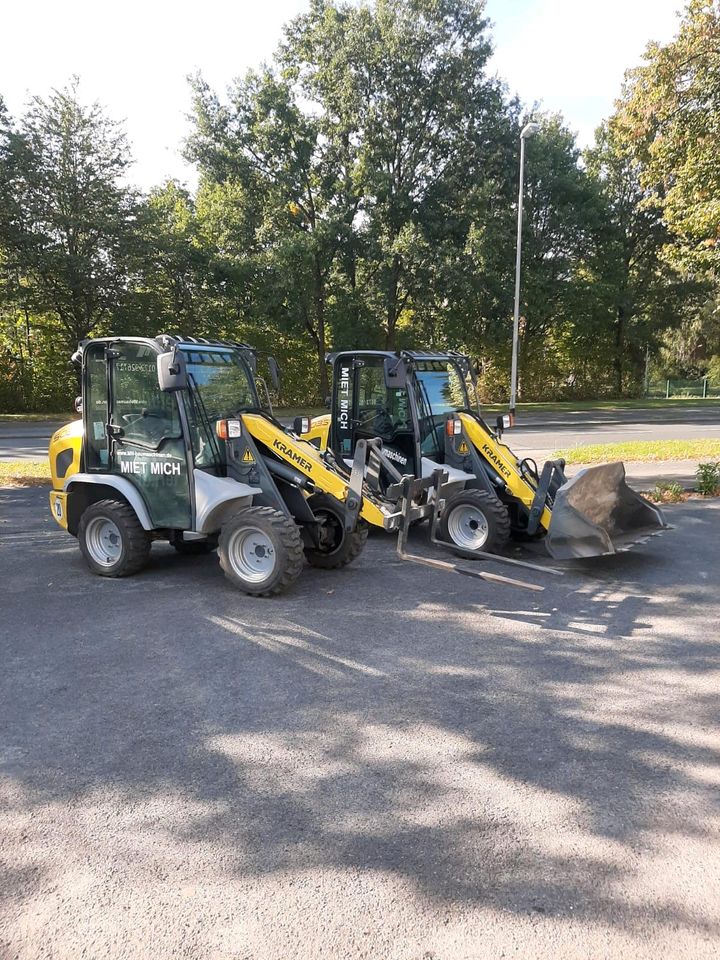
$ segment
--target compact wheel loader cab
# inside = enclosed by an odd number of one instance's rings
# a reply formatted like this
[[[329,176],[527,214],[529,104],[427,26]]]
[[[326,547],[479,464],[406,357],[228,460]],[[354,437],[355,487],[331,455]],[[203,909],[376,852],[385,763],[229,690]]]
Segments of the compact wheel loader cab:
[[[330,455],[321,455],[313,445],[288,431],[261,407],[256,385],[256,353],[247,345],[165,336],[150,338],[108,338],[83,341],[74,359],[81,367],[83,418],[56,431],[49,452],[53,484],[49,505],[56,521],[77,539],[90,570],[104,577],[121,577],[136,573],[146,564],[153,540],[168,540],[182,555],[216,551],[227,579],[249,595],[266,596],[281,592],[299,576],[305,558],[313,567],[330,568],[346,565],[361,552],[367,535],[367,523],[390,524],[387,513],[368,491],[350,492],[348,471],[336,468]]]
[[[390,500],[398,494],[400,476],[412,476],[419,494],[424,483],[427,497],[436,496],[434,518],[440,539],[468,555],[500,552],[509,539],[543,539],[550,555],[558,560],[614,554],[666,526],[661,512],[627,486],[622,463],[589,468],[567,481],[564,461],[547,461],[540,469],[534,461],[517,457],[502,439],[502,426],[491,429],[471,402],[468,383],[474,395],[475,376],[470,359],[457,352],[434,353],[417,351],[350,351],[327,355],[334,375],[330,414],[314,419],[305,435],[320,449],[329,448],[337,458],[351,463],[358,445],[377,437],[380,467],[366,473],[369,487]],[[430,479],[441,471],[443,483],[430,484]]]

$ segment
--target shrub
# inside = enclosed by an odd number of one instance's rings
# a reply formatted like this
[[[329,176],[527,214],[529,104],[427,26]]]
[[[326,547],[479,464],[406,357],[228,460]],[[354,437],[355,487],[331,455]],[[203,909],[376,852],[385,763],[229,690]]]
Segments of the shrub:
[[[649,498],[655,502],[662,503],[672,503],[681,502],[684,498],[685,491],[679,483],[675,482],[659,481],[654,488],[649,494]]]
[[[701,463],[697,467],[695,489],[699,493],[705,496],[712,496],[720,494],[720,461],[715,462]]]

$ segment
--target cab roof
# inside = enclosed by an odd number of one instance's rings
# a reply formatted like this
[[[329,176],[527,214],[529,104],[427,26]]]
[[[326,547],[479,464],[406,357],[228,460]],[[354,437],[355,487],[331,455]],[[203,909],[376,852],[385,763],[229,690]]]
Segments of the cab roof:
[[[85,339],[79,342],[78,349],[72,358],[73,362],[80,362],[84,348],[91,343],[118,343],[127,342],[147,344],[164,351],[175,345],[182,346],[221,347],[236,349],[248,352],[255,357],[258,351],[253,347],[245,343],[228,340],[220,340],[174,334],[160,334],[154,337],[134,336],[115,336],[93,337]]]
[[[339,357],[379,357],[397,359],[404,359],[412,361],[458,361],[467,362],[467,356],[457,351],[452,350],[442,351],[404,350],[394,351],[372,350],[342,350],[326,354],[326,363],[333,364]]]

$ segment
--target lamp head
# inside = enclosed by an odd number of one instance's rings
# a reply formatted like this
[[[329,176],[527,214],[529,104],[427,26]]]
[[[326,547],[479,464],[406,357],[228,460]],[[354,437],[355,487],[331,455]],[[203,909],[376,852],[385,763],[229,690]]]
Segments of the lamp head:
[[[522,139],[527,139],[533,136],[540,131],[540,125],[535,122],[528,122],[523,128],[520,135]]]

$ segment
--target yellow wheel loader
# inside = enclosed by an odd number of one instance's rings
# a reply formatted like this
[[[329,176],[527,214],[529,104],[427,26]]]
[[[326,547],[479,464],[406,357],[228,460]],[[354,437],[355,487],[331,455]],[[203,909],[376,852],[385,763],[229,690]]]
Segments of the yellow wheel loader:
[[[81,371],[82,394],[77,403],[83,418],[56,431],[48,449],[53,483],[49,506],[56,521],[77,539],[89,569],[104,577],[120,577],[135,573],[147,562],[152,540],[168,540],[181,554],[217,550],[224,573],[239,588],[250,595],[267,596],[281,592],[299,576],[304,556],[313,567],[336,568],[351,562],[363,549],[369,524],[398,530],[400,518],[362,483],[351,489],[349,470],[335,466],[334,458],[284,428],[259,402],[256,353],[245,344],[165,336],[154,338],[99,338],[83,342],[74,358]],[[276,379],[278,366],[269,358],[270,372]]]
[[[466,555],[485,555],[502,549],[509,539],[544,539],[549,554],[556,559],[582,558],[616,553],[666,526],[661,511],[628,487],[622,462],[585,469],[568,481],[563,460],[547,461],[541,468],[531,459],[517,457],[502,440],[503,418],[492,429],[471,405],[467,385],[477,380],[470,360],[459,352],[383,351],[346,351],[327,355],[334,373],[330,413],[295,427],[320,449],[330,449],[337,458],[351,462],[358,444],[377,437],[381,467],[365,475],[372,490],[388,499],[397,494],[399,477],[408,475],[424,483],[428,496],[437,498],[434,522],[443,541],[451,543]],[[442,490],[435,490],[428,480],[442,470]]]

